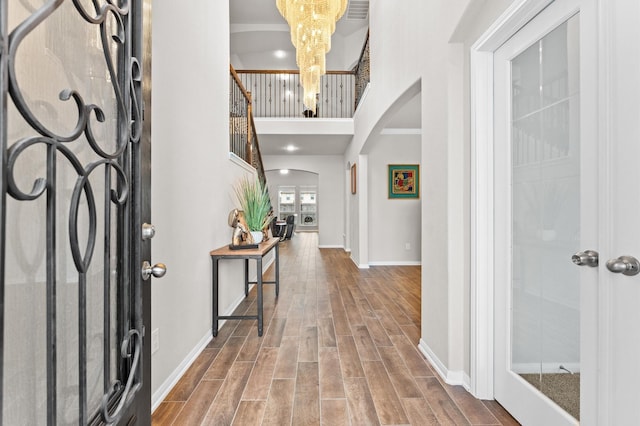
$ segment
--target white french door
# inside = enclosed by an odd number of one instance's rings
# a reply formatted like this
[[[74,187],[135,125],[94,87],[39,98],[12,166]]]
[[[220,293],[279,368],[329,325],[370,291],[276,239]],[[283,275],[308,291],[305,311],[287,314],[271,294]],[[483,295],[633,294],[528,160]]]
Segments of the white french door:
[[[640,52],[637,48],[640,37],[640,6],[637,2],[556,0],[520,29],[494,53],[494,134],[495,318],[494,397],[524,425],[596,424],[636,424],[640,419],[640,393],[636,385],[640,379],[640,308],[640,266],[634,258],[640,257],[640,189],[640,83]]]
[[[597,235],[589,214],[583,216],[582,209],[597,194],[581,185],[583,171],[596,171],[596,155],[580,136],[580,16],[577,1],[556,1],[545,9],[496,51],[494,56],[495,156],[496,305],[495,397],[523,424],[576,424],[580,411],[580,377],[581,373],[580,326],[581,269],[571,262],[572,255],[580,251],[585,240],[593,240]]]

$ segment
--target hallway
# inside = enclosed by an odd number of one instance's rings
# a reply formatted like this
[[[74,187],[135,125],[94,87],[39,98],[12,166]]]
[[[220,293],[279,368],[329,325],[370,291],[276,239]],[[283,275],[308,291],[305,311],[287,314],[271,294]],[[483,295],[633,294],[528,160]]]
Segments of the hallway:
[[[439,425],[513,425],[518,424],[494,401],[477,401],[461,387],[444,384],[416,348],[420,337],[420,266],[377,266],[367,270],[359,270],[342,249],[317,249],[317,233],[297,233],[292,240],[280,244],[280,295],[276,301],[273,286],[264,286],[265,332],[263,337],[257,337],[255,320],[229,320],[167,396],[153,415],[153,425],[311,425],[315,424],[332,425]],[[255,311],[255,288],[235,312]],[[274,271],[271,267],[266,275],[271,278]]]

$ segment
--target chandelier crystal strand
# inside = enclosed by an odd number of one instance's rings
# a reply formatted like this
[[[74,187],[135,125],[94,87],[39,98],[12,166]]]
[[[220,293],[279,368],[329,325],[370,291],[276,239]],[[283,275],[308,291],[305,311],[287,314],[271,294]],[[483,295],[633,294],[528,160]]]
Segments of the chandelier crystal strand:
[[[300,81],[304,91],[303,103],[309,109],[316,113],[316,95],[320,90],[320,77],[326,73],[326,55],[331,48],[331,37],[335,30],[336,22],[342,17],[346,10],[348,0],[276,0],[276,4],[279,11],[289,24],[292,43],[296,49],[296,60],[300,74]]]

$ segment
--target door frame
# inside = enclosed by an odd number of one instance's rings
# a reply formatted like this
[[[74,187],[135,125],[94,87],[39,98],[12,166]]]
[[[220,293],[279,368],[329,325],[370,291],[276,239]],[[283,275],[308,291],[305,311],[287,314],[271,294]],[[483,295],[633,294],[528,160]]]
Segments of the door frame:
[[[470,299],[470,391],[479,399],[494,399],[494,254],[496,246],[494,232],[494,152],[493,148],[494,132],[494,88],[493,75],[494,52],[516,32],[554,0],[516,0],[470,48],[471,156],[471,268]],[[596,11],[601,9],[601,0],[580,0],[581,26],[581,44],[592,46],[580,63],[597,63],[599,42],[606,30],[603,23],[598,21]],[[585,377],[582,382],[585,386],[581,390],[581,418],[589,423],[608,418],[608,401],[600,389],[605,388]],[[586,369],[595,372],[597,367],[606,364],[606,355],[598,349],[598,343],[607,337],[601,334],[581,332],[581,351],[594,355],[580,361]],[[593,107],[581,109],[581,132],[584,137],[597,137],[599,114],[596,99],[589,99]],[[581,321],[581,330],[588,327],[594,330],[599,321],[607,316],[602,309],[602,303],[587,305],[581,301],[581,309],[589,308],[598,313],[598,318]],[[582,67],[581,80],[590,82],[597,88],[596,93],[603,87],[603,78],[594,67],[588,68]],[[590,293],[586,298],[593,302],[599,299],[593,293],[602,291],[590,287],[584,290]],[[604,148],[598,148],[601,155],[599,165],[605,165]],[[606,327],[599,326],[598,333],[602,333]],[[598,373],[597,381],[601,381],[603,373]]]
[[[151,166],[152,92],[152,6],[153,0],[143,0],[135,3],[135,11],[137,19],[134,24],[134,30],[139,36],[134,47],[134,54],[142,63],[141,88],[139,93],[142,97],[142,131],[139,143],[140,145],[139,151],[140,165],[139,171],[140,223],[133,225],[140,231],[143,223],[152,224],[151,209]],[[151,287],[153,278],[142,281],[140,291],[142,310],[142,325],[144,336],[142,348],[142,355],[139,381],[142,385],[139,390],[138,403],[132,409],[131,414],[137,417],[138,424],[151,424],[151,332],[152,328],[151,315]],[[140,259],[152,261],[151,240],[140,238]]]
[[[494,52],[516,32],[554,0],[518,0],[511,5],[471,47],[470,60],[471,91],[470,95],[471,113],[471,261],[470,316],[471,320],[470,335],[470,390],[479,399],[494,399],[494,318],[494,274],[493,270],[495,245],[493,216],[494,196],[494,152],[493,148],[494,126],[493,72]]]

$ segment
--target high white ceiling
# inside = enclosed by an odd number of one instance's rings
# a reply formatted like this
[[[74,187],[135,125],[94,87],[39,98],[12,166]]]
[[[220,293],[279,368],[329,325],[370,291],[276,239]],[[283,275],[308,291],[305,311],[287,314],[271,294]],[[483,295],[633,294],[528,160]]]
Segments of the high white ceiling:
[[[288,25],[277,9],[275,0],[229,0],[231,29],[230,40],[231,63],[238,69],[259,69],[280,70],[297,69],[295,61],[295,51],[291,43]],[[350,64],[356,63],[360,53],[368,25],[368,14],[362,19],[349,19],[357,12],[368,9],[368,0],[350,0],[347,12],[336,25],[336,31],[332,39],[333,46],[327,57],[327,69],[349,69]],[[347,135],[287,135],[259,134],[262,155],[287,155],[286,146],[293,145],[299,149],[289,154],[300,155],[332,155],[344,153],[351,137]],[[420,98],[418,95],[387,124],[385,128],[420,128]]]

